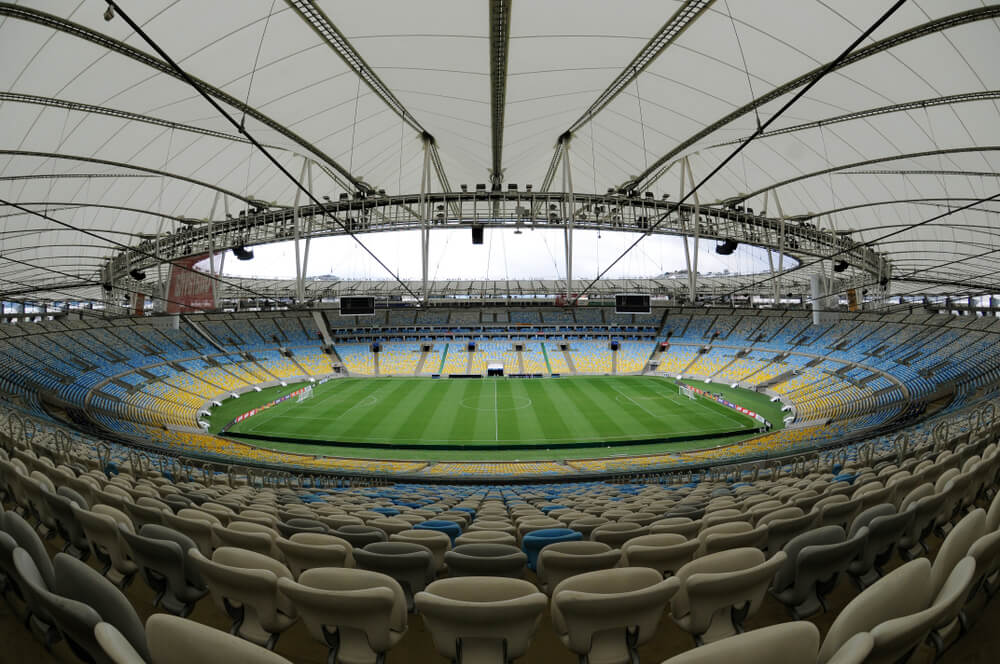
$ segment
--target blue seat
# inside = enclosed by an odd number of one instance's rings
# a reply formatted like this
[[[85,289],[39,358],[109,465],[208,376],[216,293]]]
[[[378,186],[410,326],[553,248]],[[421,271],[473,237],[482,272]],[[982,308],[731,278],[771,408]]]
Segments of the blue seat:
[[[474,516],[476,514],[476,510],[472,508],[468,507],[460,507],[456,506],[452,510],[466,512]]]
[[[535,571],[540,551],[547,545],[559,542],[577,541],[583,539],[582,532],[567,528],[549,528],[530,532],[525,534],[522,541],[522,549],[527,556],[527,564],[530,570]]]
[[[374,507],[370,510],[374,512],[380,513],[386,516],[395,516],[400,514],[399,510],[393,508],[385,507]]]
[[[555,504],[543,507],[542,506],[541,511],[546,514],[552,511],[558,509],[567,509],[567,506],[559,504]]]
[[[451,540],[453,546],[455,540],[462,532],[461,526],[453,521],[435,520],[431,519],[414,525],[414,529],[424,529],[433,530],[447,534]]]

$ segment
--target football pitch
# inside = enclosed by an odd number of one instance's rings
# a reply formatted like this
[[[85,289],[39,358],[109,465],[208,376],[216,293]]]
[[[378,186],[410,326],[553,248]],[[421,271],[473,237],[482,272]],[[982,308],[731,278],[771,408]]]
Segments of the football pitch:
[[[300,402],[294,396],[229,427],[225,434],[252,445],[292,452],[391,458],[508,459],[569,458],[708,447],[739,440],[755,433],[759,425],[755,420],[707,399],[681,396],[673,380],[652,376],[593,376],[529,379],[341,378],[314,387],[313,397]],[[240,414],[298,389],[302,384],[274,388],[229,400],[212,412],[212,431],[218,431]],[[781,412],[762,395],[714,385],[704,386],[745,407],[756,410],[777,425]]]

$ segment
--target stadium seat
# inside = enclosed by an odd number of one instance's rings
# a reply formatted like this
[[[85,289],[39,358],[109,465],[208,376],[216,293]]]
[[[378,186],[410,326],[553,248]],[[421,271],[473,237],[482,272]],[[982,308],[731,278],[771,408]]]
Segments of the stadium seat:
[[[288,660],[266,649],[199,623],[164,614],[153,614],[148,620],[146,626],[150,655],[149,661],[153,664],[216,664],[221,661],[240,662],[244,664],[291,664]],[[116,659],[116,664],[127,660]]]
[[[444,561],[450,577],[477,576],[499,576],[513,578],[522,578],[527,557],[520,549],[513,545],[513,538],[508,542],[461,543],[461,536],[456,547],[444,554]]]
[[[112,507],[102,504],[94,505],[91,510],[84,510],[74,504],[72,508],[76,518],[85,532],[95,558],[104,565],[102,573],[119,587],[124,588],[128,586],[138,569],[134,562],[130,560],[119,530],[133,531],[132,521],[123,513]]]
[[[121,636],[145,661],[149,661],[145,630],[132,605],[117,587],[89,566],[73,557],[59,552],[52,561],[57,580],[53,591],[59,596],[88,606],[99,615],[102,623],[112,625]],[[85,643],[85,634],[78,634],[72,639],[89,652],[94,652]],[[78,613],[78,617],[84,617]]]
[[[403,589],[406,597],[408,610],[413,611],[413,596],[425,588],[436,574],[436,563],[429,548],[421,544],[398,541],[373,542],[362,548],[355,548],[353,555],[358,568],[382,573],[395,579]]]
[[[620,548],[624,543],[633,538],[648,534],[648,528],[635,523],[625,522],[610,522],[601,525],[591,531],[589,539],[598,542],[602,542],[616,548]]]
[[[537,561],[537,576],[543,592],[551,596],[552,592],[563,580],[579,574],[612,568],[619,564],[623,553],[602,542],[580,540],[555,542],[547,545],[539,551]]]
[[[728,550],[698,558],[680,568],[674,577],[680,584],[678,592],[671,601],[671,612],[674,622],[685,631],[691,634],[698,645],[719,640],[740,632],[745,619],[753,616],[759,608],[777,570],[785,563],[786,555],[780,551],[767,560],[759,549],[739,548]]]
[[[488,531],[490,530],[476,531],[471,530],[464,533],[455,540],[455,547],[467,544],[502,544],[516,546],[516,538],[510,534],[498,531]]]
[[[335,536],[323,533],[302,532],[293,534],[289,539],[282,538],[276,539],[276,544],[294,578],[298,579],[304,570],[327,567],[354,567],[353,548],[350,543]]]
[[[284,565],[267,555],[232,547],[222,546],[214,552],[211,560],[202,555],[197,549],[191,549],[188,553],[205,582],[215,603],[232,621],[232,633],[271,650],[282,632],[292,626],[297,619],[295,608],[278,590],[278,579],[291,579],[291,573]]]
[[[770,664],[775,661],[776,653],[780,653],[780,660],[785,664],[815,664],[820,643],[819,630],[811,623],[801,621],[770,626],[757,629],[694,649],[666,660],[661,664],[714,664],[721,661],[730,664]],[[857,635],[845,644],[831,660],[831,664],[863,664],[872,647],[874,641],[869,633],[862,633]]]
[[[386,575],[366,570],[346,568],[319,568],[304,571],[297,581],[282,577],[277,582],[281,593],[292,602],[313,639],[329,648],[328,661],[355,664],[384,661],[385,655],[407,632],[407,607],[405,595],[398,582]]]
[[[187,554],[188,550],[197,548],[193,541],[181,533],[160,525],[146,523],[137,534],[123,529],[121,533],[133,559],[147,584],[156,594],[153,601],[153,606],[160,606],[170,613],[183,617],[188,615],[197,601],[206,595],[208,590]]]
[[[412,529],[419,530],[431,530],[447,534],[453,545],[455,539],[462,533],[462,527],[454,521],[447,521],[432,519],[415,525]]]
[[[404,542],[422,545],[430,550],[434,560],[435,567],[439,572],[444,566],[444,559],[446,552],[452,549],[452,541],[449,535],[436,529],[412,529],[391,535],[389,540],[395,542]]]
[[[11,553],[12,573],[16,575],[18,586],[27,608],[27,625],[39,635],[46,649],[61,638],[52,610],[52,587],[47,586],[42,575],[28,551],[18,546]]]
[[[546,598],[529,582],[517,579],[494,577],[469,576],[437,580],[416,596],[416,604],[431,635],[436,649],[443,657],[454,662],[510,662],[524,655],[530,644],[546,605]]]
[[[536,571],[539,553],[546,546],[559,542],[569,542],[582,540],[582,533],[566,528],[548,528],[530,532],[525,535],[522,541],[522,549],[527,557],[527,565],[530,570]]]
[[[787,606],[793,618],[797,620],[809,617],[826,608],[824,598],[834,587],[841,573],[847,571],[848,567],[863,551],[868,535],[867,527],[862,527],[848,539],[840,526],[830,525],[816,528],[793,539],[782,549],[787,558],[775,574],[771,592],[780,601]]]
[[[665,607],[677,591],[681,583],[675,578],[663,579],[660,573],[652,569],[635,567],[595,571],[576,575],[565,579],[552,590],[551,612],[553,627],[563,644],[583,661],[599,662],[603,664],[624,664],[637,661],[637,648],[654,637]]]
[[[622,546],[621,565],[628,567],[646,567],[657,570],[666,578],[673,575],[685,564],[691,561],[699,544],[699,540],[688,540],[682,535],[674,533],[641,535],[628,541]]]
[[[908,529],[913,519],[914,513],[910,511],[898,513],[892,503],[882,503],[867,508],[856,517],[852,523],[847,537],[853,538],[861,528],[868,528],[868,536],[861,554],[848,566],[848,571],[860,589],[866,588],[884,575],[883,569],[892,557],[898,541]]]

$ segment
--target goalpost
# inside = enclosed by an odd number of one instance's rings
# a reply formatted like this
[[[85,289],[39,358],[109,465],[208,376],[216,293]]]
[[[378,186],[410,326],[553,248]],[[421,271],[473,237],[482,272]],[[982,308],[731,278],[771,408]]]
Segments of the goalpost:
[[[685,396],[692,400],[696,400],[696,394],[694,390],[690,386],[683,384],[678,384],[680,396]]]
[[[310,385],[303,390],[297,397],[297,403],[300,403],[312,397],[313,395],[313,387]]]

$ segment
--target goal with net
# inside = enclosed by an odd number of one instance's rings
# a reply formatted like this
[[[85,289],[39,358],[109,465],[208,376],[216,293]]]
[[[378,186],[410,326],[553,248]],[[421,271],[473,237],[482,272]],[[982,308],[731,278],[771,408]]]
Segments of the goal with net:
[[[313,395],[313,386],[308,386],[302,390],[299,394],[297,398],[297,403],[300,403],[312,397]]]
[[[692,400],[696,400],[696,394],[693,388],[687,385],[683,384],[679,384],[679,393],[681,397],[685,396]]]

